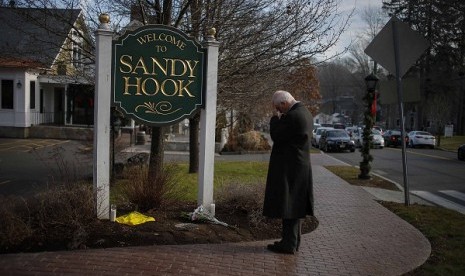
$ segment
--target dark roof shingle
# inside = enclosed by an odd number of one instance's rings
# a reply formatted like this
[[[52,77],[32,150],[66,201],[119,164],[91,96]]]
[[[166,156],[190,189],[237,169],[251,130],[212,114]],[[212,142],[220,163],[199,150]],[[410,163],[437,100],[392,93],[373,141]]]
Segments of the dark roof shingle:
[[[57,56],[66,39],[73,25],[79,17],[81,10],[77,9],[43,9],[21,8],[14,8],[0,7],[0,58],[7,59],[18,59],[22,61],[42,63],[45,67],[50,67]]]

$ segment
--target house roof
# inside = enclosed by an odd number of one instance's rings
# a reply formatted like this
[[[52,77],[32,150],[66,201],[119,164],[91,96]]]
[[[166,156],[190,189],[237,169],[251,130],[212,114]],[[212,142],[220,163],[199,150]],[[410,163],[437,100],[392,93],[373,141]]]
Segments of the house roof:
[[[53,63],[65,41],[72,27],[80,15],[81,10],[77,9],[48,9],[20,8],[0,7],[0,66],[11,67],[24,67],[41,65],[49,68]]]
[[[39,62],[32,60],[21,58],[10,58],[0,57],[0,67],[13,68],[39,68],[43,66],[43,64]]]

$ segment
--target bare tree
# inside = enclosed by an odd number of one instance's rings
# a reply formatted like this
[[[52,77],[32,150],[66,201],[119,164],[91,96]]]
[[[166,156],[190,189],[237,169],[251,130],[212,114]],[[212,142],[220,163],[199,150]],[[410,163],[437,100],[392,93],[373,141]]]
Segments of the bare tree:
[[[270,88],[286,85],[283,78],[273,74],[278,71],[295,65],[304,58],[314,61],[316,57],[324,53],[335,44],[347,25],[347,18],[342,18],[337,9],[337,2],[333,1],[271,1],[267,0],[255,1],[225,1],[215,20],[215,26],[218,31],[218,37],[222,44],[220,59],[221,66],[219,76],[219,101],[222,106],[237,110],[250,110],[254,105],[252,99],[270,95]],[[252,84],[260,79],[271,80],[266,82],[271,85],[260,86]]]
[[[317,77],[317,70],[315,66],[313,66],[309,60],[303,60],[300,64],[291,70],[287,74],[287,82],[290,86],[289,91],[299,99],[310,111],[314,115],[318,114],[319,108],[319,101],[321,100],[320,89],[320,85],[319,81]]]
[[[321,64],[318,68],[318,77],[320,81],[321,94],[325,102],[330,103],[324,111],[331,114],[336,112],[336,105],[335,103],[338,97],[343,96],[352,95],[352,86],[351,82],[352,78],[352,74],[344,63],[340,59],[332,62]]]
[[[359,15],[366,27],[366,31],[359,34],[355,42],[349,47],[349,55],[345,58],[345,63],[352,74],[353,78],[352,80],[353,90],[356,100],[356,104],[360,107],[364,105],[363,97],[366,95],[366,86],[364,81],[365,77],[372,73],[379,75],[383,75],[383,70],[377,66],[376,62],[372,60],[369,56],[363,52],[368,45],[380,31],[383,27],[388,19],[385,12],[382,9],[368,6]]]
[[[378,73],[377,65],[375,61],[370,61],[370,59],[364,52],[364,50],[368,45],[380,31],[383,27],[388,19],[385,13],[382,9],[369,6],[363,10],[360,16],[366,27],[366,31],[359,34],[355,43],[350,47],[349,52],[348,62],[353,67],[353,71],[359,73],[362,79],[366,76],[371,73]]]

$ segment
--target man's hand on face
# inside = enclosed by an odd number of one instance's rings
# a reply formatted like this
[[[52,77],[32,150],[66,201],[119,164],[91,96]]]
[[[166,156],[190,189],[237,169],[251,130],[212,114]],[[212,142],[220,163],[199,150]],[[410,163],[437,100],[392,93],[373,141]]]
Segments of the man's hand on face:
[[[280,119],[285,112],[287,108],[287,104],[283,102],[280,103],[274,106],[273,116],[278,116]]]
[[[272,110],[271,108],[272,112],[272,116],[276,116],[279,117],[281,116],[281,112],[278,110],[278,106],[273,104],[272,105]]]

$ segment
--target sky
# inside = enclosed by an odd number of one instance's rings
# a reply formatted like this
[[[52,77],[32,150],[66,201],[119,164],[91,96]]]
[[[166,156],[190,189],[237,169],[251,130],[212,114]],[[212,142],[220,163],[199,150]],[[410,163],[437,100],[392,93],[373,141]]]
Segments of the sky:
[[[350,21],[350,25],[346,32],[342,35],[340,40],[335,47],[334,47],[327,53],[330,55],[343,50],[345,46],[349,45],[351,40],[355,40],[358,34],[362,32],[367,28],[366,23],[364,23],[360,16],[367,7],[377,8],[381,9],[382,5],[382,0],[340,0],[340,5],[338,9],[344,14],[347,15],[355,8],[354,13]]]

